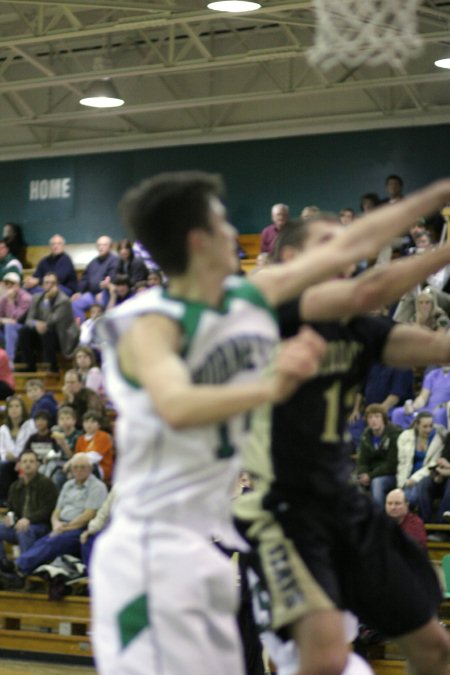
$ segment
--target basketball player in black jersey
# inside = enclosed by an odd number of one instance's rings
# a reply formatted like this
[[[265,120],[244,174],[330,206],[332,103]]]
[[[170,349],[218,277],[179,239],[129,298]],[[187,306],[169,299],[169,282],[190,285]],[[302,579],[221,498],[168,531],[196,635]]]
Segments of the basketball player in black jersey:
[[[307,673],[341,673],[345,667],[347,652],[342,626],[342,609],[350,610],[366,623],[398,641],[410,664],[411,672],[422,675],[442,675],[447,672],[450,642],[435,617],[441,594],[436,578],[426,558],[379,509],[350,482],[351,464],[343,437],[346,417],[351,408],[357,387],[375,360],[397,367],[450,362],[450,337],[361,313],[392,301],[427,276],[426,269],[444,266],[449,258],[450,246],[446,245],[419,263],[412,258],[394,262],[386,268],[372,270],[354,279],[330,281],[306,290],[298,301],[279,307],[279,320],[283,338],[295,334],[306,321],[328,341],[328,352],[318,377],[306,384],[287,402],[274,408],[272,419],[271,450],[274,476],[271,482],[261,482],[268,489],[260,496],[265,516],[271,513],[310,571],[334,604],[334,608],[306,609],[298,622],[290,623]],[[339,234],[339,224],[320,216],[301,226],[290,223],[280,234],[277,248],[279,260],[287,260]],[[247,521],[244,499],[237,509],[242,529],[260,553],[258,523]],[[262,564],[265,573],[270,575],[274,549]],[[254,465],[251,469],[258,475],[258,467]]]

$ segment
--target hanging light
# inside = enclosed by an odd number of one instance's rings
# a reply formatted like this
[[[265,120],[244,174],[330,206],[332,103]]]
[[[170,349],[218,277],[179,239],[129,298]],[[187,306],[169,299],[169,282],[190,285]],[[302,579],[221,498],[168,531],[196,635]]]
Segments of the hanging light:
[[[94,81],[90,84],[83,98],[78,102],[82,105],[97,108],[110,108],[122,106],[125,100],[121,98],[113,82],[108,78],[103,78]]]
[[[234,13],[254,11],[261,8],[261,3],[244,0],[222,0],[220,1],[212,2],[208,3],[207,7],[212,10],[219,11]]]
[[[445,59],[441,59],[434,62],[434,65],[441,68],[450,69],[450,58],[443,58]]]

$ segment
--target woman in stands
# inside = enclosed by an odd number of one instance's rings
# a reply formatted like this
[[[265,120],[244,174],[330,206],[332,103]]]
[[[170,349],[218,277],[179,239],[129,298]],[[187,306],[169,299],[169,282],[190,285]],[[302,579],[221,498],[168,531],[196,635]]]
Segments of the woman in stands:
[[[36,432],[37,430],[34,420],[29,418],[25,404],[21,397],[16,394],[7,399],[5,422],[0,427],[0,502],[5,501],[7,497],[8,489],[17,477],[15,467],[17,460],[30,436]]]
[[[147,279],[148,271],[146,266],[142,259],[134,255],[131,242],[127,239],[121,239],[117,245],[117,250],[121,260],[116,273],[126,275],[129,277],[132,289],[138,281],[142,281]]]
[[[83,385],[101,395],[104,393],[103,378],[100,368],[97,365],[96,357],[94,351],[89,347],[85,345],[81,345],[75,349],[74,356],[73,365],[76,371],[80,374]]]

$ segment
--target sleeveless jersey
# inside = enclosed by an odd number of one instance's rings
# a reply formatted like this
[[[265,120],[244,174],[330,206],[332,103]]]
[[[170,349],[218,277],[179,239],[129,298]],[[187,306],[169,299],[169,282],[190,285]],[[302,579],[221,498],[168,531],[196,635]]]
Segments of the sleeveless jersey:
[[[124,377],[117,359],[117,343],[138,316],[155,313],[167,316],[179,325],[183,344],[181,355],[195,384],[219,384],[251,381],[259,377],[271,358],[278,339],[278,330],[275,316],[256,287],[239,277],[230,277],[224,281],[223,301],[219,308],[175,298],[159,287],[140,294],[108,313],[98,327],[103,341],[103,356],[106,388],[118,413],[116,425],[116,441],[118,452],[115,479],[118,490],[116,509],[134,519],[154,517],[186,525],[204,534],[214,534],[228,539],[231,498],[240,464],[239,451],[250,427],[250,414],[239,414],[222,424],[213,424],[180,430],[173,430],[155,411],[149,392]]]

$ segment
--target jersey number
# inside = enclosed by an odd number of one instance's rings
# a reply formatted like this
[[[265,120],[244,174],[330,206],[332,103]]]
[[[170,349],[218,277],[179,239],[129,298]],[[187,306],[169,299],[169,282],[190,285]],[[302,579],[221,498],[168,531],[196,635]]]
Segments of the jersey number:
[[[323,394],[325,400],[326,408],[324,429],[319,440],[329,443],[336,443],[340,441],[340,436],[338,432],[340,402],[342,383],[338,379]],[[345,393],[344,404],[348,410],[352,407],[357,387],[354,387]]]

